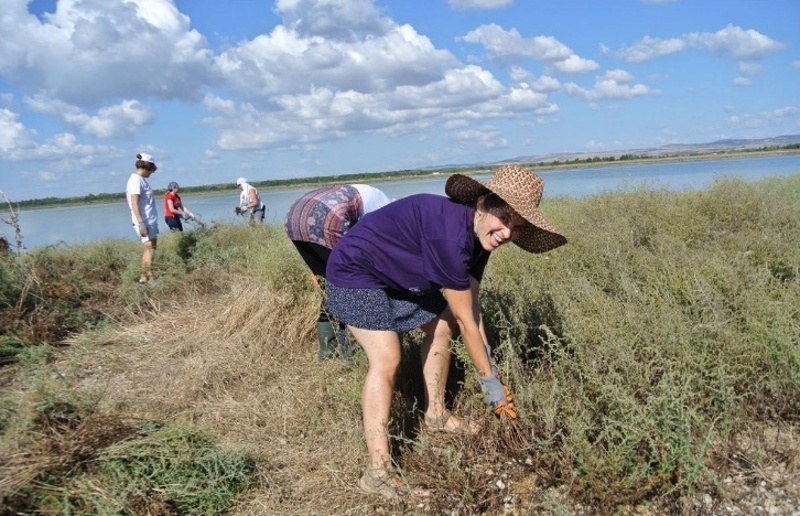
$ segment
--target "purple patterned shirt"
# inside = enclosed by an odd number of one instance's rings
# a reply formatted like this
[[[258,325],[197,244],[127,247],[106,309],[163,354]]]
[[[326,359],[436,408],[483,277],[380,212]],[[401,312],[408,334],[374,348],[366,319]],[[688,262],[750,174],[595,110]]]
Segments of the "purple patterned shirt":
[[[313,190],[300,197],[290,208],[285,221],[286,233],[291,240],[313,243],[332,249],[343,235],[349,231],[364,214],[362,199],[357,189],[348,185],[334,185]]]

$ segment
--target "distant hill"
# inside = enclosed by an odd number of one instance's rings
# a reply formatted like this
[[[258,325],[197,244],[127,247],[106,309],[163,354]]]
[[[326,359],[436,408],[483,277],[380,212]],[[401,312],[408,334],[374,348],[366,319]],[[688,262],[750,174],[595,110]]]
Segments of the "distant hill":
[[[690,144],[670,144],[658,147],[640,148],[599,152],[586,152],[558,153],[538,155],[524,155],[493,162],[483,162],[467,164],[448,164],[425,168],[429,170],[456,168],[464,168],[478,166],[491,166],[503,164],[530,163],[583,160],[595,157],[600,158],[613,158],[617,159],[625,155],[634,155],[642,157],[686,156],[700,154],[711,154],[721,152],[752,151],[757,149],[781,147],[800,144],[800,134],[795,134],[759,139],[724,139],[706,143]]]

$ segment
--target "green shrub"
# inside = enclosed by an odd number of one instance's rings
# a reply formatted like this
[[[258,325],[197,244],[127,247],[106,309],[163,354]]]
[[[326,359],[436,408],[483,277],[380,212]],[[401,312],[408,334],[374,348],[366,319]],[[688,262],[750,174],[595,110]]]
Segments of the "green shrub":
[[[147,500],[157,493],[159,498],[179,514],[196,515],[219,514],[229,507],[240,492],[251,485],[255,462],[242,452],[231,452],[220,450],[212,437],[194,428],[181,425],[144,428],[137,437],[117,443],[105,449],[98,458],[100,465],[98,478],[119,501]],[[91,483],[81,484],[87,489],[81,495],[84,504],[91,507],[96,502],[92,502]]]
[[[24,351],[24,344],[18,339],[12,336],[0,335],[0,366],[16,361],[18,356]]]

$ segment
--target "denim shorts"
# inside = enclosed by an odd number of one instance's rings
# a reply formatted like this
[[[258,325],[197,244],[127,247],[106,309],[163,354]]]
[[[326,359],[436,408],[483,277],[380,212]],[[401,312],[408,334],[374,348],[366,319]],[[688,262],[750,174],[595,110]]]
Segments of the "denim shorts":
[[[156,239],[159,233],[158,223],[151,225],[147,225],[148,234],[144,237],[140,236],[137,224],[133,224],[134,231],[139,239],[143,243],[147,243],[148,241]]]

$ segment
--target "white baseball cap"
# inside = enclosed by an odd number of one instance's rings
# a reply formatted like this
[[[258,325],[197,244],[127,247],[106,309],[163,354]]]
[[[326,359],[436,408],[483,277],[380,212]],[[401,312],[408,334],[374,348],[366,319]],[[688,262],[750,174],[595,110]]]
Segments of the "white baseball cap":
[[[237,186],[238,185],[241,185],[247,183],[247,179],[243,177],[239,177],[236,181]]]
[[[141,153],[137,155],[137,158],[143,161],[151,163],[155,165],[154,157],[152,155],[145,153]]]

